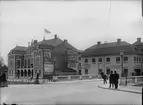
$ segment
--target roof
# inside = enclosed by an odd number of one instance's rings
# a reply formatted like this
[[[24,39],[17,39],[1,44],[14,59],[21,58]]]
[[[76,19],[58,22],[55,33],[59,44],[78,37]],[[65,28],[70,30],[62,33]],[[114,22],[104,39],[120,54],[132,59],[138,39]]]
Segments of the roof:
[[[64,53],[66,52],[64,51],[68,51],[68,52],[72,51],[77,52],[77,49],[70,44],[66,41],[64,41],[64,42],[53,49],[53,53],[55,54],[59,53],[57,54]]]
[[[62,43],[63,41],[59,38],[53,38],[55,39],[43,40],[40,42],[37,43],[40,45],[53,45],[51,46],[55,47]]]
[[[143,43],[138,41],[137,41],[131,45],[136,45],[134,46],[139,45],[143,46]]]
[[[117,42],[105,43],[98,45],[96,44],[94,45],[87,49],[93,49],[103,47],[109,47],[122,46],[130,45],[130,44],[124,41],[122,41],[119,43]]]
[[[120,50],[122,49],[124,52],[124,54],[136,54],[143,55],[143,51],[138,50],[137,47],[133,46],[132,45],[125,42],[122,42],[119,44],[116,42],[112,43],[109,43],[105,45],[103,44],[102,44],[98,46],[99,45],[95,45],[89,48],[84,51],[82,56],[84,57],[97,56],[101,56],[116,55],[120,55]]]
[[[22,46],[16,46],[16,47],[12,49],[9,53],[10,55],[10,53],[15,54],[21,54],[25,53],[28,47]]]

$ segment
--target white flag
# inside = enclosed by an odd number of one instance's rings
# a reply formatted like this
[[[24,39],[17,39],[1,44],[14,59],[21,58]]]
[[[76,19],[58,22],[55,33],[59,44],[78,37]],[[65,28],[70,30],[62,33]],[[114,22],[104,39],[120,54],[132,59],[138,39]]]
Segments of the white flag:
[[[45,31],[45,33],[52,33],[46,29],[44,29]]]

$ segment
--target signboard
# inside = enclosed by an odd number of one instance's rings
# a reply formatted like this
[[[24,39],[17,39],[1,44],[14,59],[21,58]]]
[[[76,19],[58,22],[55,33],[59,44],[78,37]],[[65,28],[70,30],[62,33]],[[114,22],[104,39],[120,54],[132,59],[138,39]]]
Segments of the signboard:
[[[51,58],[51,52],[47,51],[44,51],[44,63],[48,63],[52,61]]]
[[[49,74],[53,73],[54,65],[52,64],[44,64],[44,74]]]
[[[75,55],[72,55],[68,56],[68,68],[75,68],[76,66],[77,60],[77,56]]]
[[[90,64],[83,64],[83,69],[88,69],[92,66]]]

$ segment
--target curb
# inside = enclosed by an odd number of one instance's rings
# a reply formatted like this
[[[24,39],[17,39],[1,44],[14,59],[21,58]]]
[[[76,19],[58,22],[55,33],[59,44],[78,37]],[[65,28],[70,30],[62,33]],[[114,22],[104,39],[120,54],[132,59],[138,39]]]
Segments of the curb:
[[[98,85],[97,87],[104,89],[112,90],[116,91],[120,91],[132,93],[138,94],[142,94],[142,92],[131,91],[127,90],[117,89],[117,90],[109,88],[103,87]]]

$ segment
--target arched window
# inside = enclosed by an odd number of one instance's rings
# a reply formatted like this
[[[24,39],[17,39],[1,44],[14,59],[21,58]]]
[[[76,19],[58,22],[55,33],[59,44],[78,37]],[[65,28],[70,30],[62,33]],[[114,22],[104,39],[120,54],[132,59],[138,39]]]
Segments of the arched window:
[[[28,77],[32,76],[31,75],[31,71],[29,69],[28,71]]]
[[[25,78],[27,75],[27,71],[25,69],[24,74]]]
[[[23,77],[23,70],[21,70],[21,77]]]

